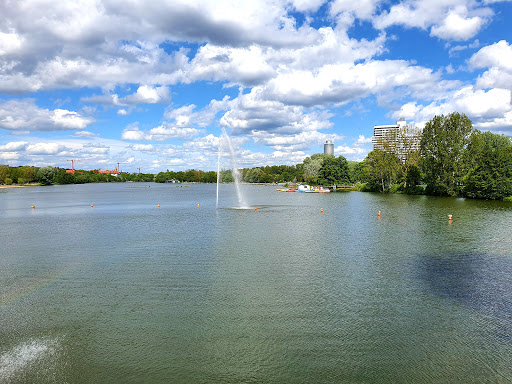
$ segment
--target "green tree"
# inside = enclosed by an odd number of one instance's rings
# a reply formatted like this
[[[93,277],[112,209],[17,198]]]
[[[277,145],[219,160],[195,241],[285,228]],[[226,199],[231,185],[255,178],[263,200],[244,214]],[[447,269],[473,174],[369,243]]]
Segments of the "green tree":
[[[75,183],[75,177],[72,173],[67,173],[65,169],[59,169],[59,170],[55,176],[54,181],[59,184],[71,184]]]
[[[55,174],[56,173],[54,168],[50,166],[46,166],[48,167],[43,167],[38,169],[37,174],[37,179],[41,185],[51,185],[53,182]]]
[[[465,161],[464,163],[467,172],[464,179],[464,195],[471,198],[488,199],[502,199],[507,196],[512,195],[512,145],[510,141],[507,137],[489,132],[482,132],[475,130],[471,135],[464,157]]]
[[[365,160],[366,164],[364,168],[366,175],[366,180],[368,183],[368,188],[373,191],[379,191],[384,192],[388,191],[392,184],[397,181],[397,177],[400,173],[400,160],[394,154],[381,150],[375,150],[370,152]]]
[[[318,175],[323,163],[324,159],[328,156],[334,157],[331,155],[326,155],[322,153],[318,153],[304,159],[303,163],[304,181],[310,184],[316,184],[318,180]]]
[[[4,165],[0,165],[0,183],[4,183],[6,178],[8,178],[10,174],[10,171],[8,166]]]
[[[323,159],[322,165],[318,173],[318,183],[322,185],[327,185],[331,186],[335,184],[341,185],[345,185],[350,184],[350,176],[348,163],[345,157],[340,156],[336,158],[332,156],[328,156]]]
[[[458,113],[452,113],[447,116],[436,116],[425,125],[420,144],[420,166],[424,174],[427,186],[426,193],[433,195],[445,195],[454,196],[461,192],[462,186],[463,169],[462,158],[465,148],[468,143],[472,128],[472,123],[466,116]]]

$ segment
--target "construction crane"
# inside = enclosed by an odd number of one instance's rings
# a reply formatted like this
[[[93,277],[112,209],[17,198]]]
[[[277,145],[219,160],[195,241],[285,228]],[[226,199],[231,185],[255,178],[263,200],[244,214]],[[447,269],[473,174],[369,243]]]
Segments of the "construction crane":
[[[120,164],[124,164],[124,162],[117,162],[117,170],[119,173],[120,175],[121,173],[120,168]]]
[[[82,160],[75,159],[71,159],[66,161],[71,161],[72,165],[72,169],[70,173],[74,174],[75,173],[74,162],[77,162]]]

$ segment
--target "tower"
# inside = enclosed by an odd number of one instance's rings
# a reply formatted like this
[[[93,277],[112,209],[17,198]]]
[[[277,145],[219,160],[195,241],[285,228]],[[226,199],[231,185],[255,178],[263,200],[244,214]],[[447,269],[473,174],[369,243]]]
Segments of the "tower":
[[[334,155],[334,145],[332,140],[327,140],[324,145],[324,154],[329,155]]]

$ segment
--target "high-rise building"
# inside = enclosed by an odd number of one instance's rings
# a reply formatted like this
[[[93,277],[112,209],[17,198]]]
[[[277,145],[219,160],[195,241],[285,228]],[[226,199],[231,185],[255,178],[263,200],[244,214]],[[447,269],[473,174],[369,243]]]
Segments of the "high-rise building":
[[[413,127],[407,126],[405,119],[401,119],[392,125],[374,125],[374,133],[372,138],[373,150],[381,150],[393,152],[398,155],[402,162],[405,162],[407,156],[410,151],[419,149],[420,137],[419,130]]]
[[[324,145],[324,154],[329,155],[334,155],[334,145],[332,140],[327,140]]]

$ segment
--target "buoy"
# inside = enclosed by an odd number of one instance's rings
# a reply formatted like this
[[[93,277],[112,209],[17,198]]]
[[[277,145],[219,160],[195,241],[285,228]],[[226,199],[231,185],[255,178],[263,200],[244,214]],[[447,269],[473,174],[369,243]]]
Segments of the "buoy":
[[[33,205],[30,207],[33,209],[35,209],[35,206]]]
[[[95,205],[91,204],[91,208],[95,207],[93,206]]]
[[[257,211],[257,207],[255,207],[254,210]]]
[[[322,207],[321,212],[322,214],[324,212]]]
[[[381,217],[381,211],[378,212],[378,217]]]
[[[452,221],[452,216],[450,213],[448,216],[448,220],[451,221]]]
[[[158,204],[157,207],[160,208],[160,204]]]
[[[200,208],[200,206],[201,205],[197,204],[197,208]]]

